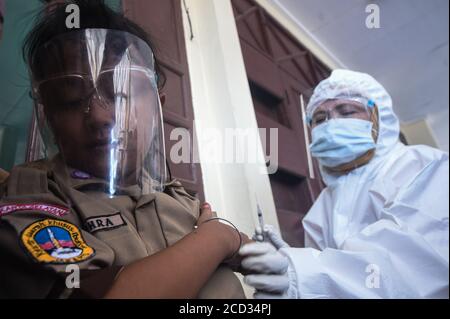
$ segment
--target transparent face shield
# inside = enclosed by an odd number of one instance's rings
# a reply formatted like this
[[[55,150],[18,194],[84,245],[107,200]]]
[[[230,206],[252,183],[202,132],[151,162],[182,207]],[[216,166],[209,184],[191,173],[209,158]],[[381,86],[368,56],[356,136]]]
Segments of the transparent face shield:
[[[166,182],[166,163],[162,114],[153,54],[149,46],[141,39],[127,32],[102,29],[85,29],[68,33],[54,38],[38,49],[31,72],[33,96],[36,100],[36,114],[41,134],[48,156],[54,155],[58,152],[67,166],[104,181],[106,186],[105,191],[111,195],[115,195],[128,188],[133,188],[143,194],[162,191]]]

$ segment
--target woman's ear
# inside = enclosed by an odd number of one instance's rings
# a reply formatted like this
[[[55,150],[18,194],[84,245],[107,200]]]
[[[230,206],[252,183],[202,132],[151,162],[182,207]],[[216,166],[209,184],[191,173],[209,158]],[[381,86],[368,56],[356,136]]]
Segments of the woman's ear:
[[[162,108],[163,107],[164,107],[166,99],[166,94],[162,92],[160,92],[159,95],[160,100]]]

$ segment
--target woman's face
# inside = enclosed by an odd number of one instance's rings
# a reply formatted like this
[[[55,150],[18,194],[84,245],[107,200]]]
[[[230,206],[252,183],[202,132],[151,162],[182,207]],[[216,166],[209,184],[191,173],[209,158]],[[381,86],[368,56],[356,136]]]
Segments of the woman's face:
[[[42,91],[47,98],[43,99],[45,113],[56,140],[59,149],[66,163],[70,166],[101,178],[110,178],[112,165],[110,160],[115,157],[119,162],[119,177],[127,178],[140,168],[150,146],[153,132],[151,123],[157,119],[159,107],[158,102],[159,97],[146,73],[141,71],[128,68],[114,68],[117,63],[108,63],[107,55],[100,74],[94,84],[90,77],[91,69],[88,63],[82,65],[78,62],[74,65],[69,61],[80,61],[80,58],[74,59],[72,50],[63,63],[67,71],[63,77],[45,83],[45,87]]]

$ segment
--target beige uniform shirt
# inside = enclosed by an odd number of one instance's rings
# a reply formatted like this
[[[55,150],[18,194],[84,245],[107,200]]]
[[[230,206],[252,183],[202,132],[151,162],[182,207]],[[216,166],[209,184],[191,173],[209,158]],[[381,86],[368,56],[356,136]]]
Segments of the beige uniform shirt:
[[[7,180],[0,187],[0,298],[23,298],[102,297],[111,286],[121,267],[151,255],[175,243],[193,230],[199,215],[199,201],[187,193],[179,182],[174,181],[168,185],[163,193],[156,193],[142,196],[132,188],[124,189],[111,199],[104,191],[106,186],[103,181],[68,167],[57,157],[51,161],[39,161],[15,167]],[[229,268],[220,266],[199,294],[198,298],[245,298],[240,282]],[[81,271],[80,289],[68,289],[66,283],[68,275],[75,273],[68,265],[76,265]]]

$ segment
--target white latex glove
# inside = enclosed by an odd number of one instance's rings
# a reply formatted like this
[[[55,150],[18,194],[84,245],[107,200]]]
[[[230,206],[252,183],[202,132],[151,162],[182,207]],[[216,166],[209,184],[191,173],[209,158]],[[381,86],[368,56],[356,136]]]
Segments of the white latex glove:
[[[266,242],[262,243],[259,242],[248,244],[242,247],[239,253],[244,257],[241,264],[242,268],[251,273],[244,278],[245,283],[255,288],[256,291],[254,295],[255,299],[278,299],[297,298],[296,279],[295,272],[290,265],[289,259],[278,250],[289,246],[281,237],[272,225],[264,225],[264,238]],[[260,235],[262,231],[257,229],[255,237]]]

